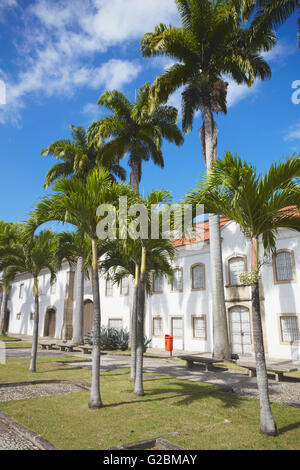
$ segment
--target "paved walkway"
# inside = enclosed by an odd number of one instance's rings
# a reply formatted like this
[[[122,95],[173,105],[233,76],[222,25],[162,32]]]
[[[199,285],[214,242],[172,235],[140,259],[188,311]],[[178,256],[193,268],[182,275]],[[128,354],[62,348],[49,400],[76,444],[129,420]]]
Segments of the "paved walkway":
[[[39,450],[33,443],[25,438],[20,436],[15,430],[5,423],[0,419],[0,450]]]

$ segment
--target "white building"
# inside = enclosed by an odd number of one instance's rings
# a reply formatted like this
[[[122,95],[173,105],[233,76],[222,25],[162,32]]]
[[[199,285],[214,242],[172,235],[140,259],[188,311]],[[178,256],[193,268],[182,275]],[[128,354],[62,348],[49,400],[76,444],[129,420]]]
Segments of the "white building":
[[[164,348],[164,334],[172,334],[174,338],[174,349],[198,352],[212,352],[212,324],[210,276],[209,236],[207,223],[205,223],[204,241],[191,243],[183,241],[179,243],[177,257],[174,263],[175,277],[172,284],[165,278],[153,276],[152,288],[153,294],[146,299],[145,335],[152,340],[151,346],[155,348]],[[263,265],[261,283],[261,309],[264,334],[266,355],[271,358],[300,359],[300,233],[283,229],[279,233],[277,239],[277,254]],[[239,273],[250,269],[251,246],[249,240],[245,238],[237,224],[222,217],[221,225],[225,294],[229,333],[233,353],[237,353],[241,356],[254,354],[252,333],[252,318],[250,288],[240,284]],[[74,287],[77,273],[65,262],[58,274],[56,284],[50,287],[50,275],[46,272],[40,275],[39,284],[41,290],[39,335],[71,340],[73,328],[73,313],[75,305]],[[121,286],[113,285],[110,280],[102,277],[100,281],[100,291],[102,322],[103,326],[123,327],[129,329],[131,304],[133,291],[133,280],[123,281]],[[10,334],[32,334],[33,322],[31,313],[34,309],[33,288],[33,279],[27,275],[20,275],[13,282],[8,305],[9,315],[9,325],[8,330]],[[93,304],[90,280],[85,280],[84,299],[84,333],[92,329]],[[261,245],[260,253],[264,252]]]

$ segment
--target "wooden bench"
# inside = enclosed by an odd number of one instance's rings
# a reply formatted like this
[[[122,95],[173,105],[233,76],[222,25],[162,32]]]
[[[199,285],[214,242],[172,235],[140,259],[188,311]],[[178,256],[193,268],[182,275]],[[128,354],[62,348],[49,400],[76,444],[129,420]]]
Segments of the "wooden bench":
[[[56,343],[56,344],[60,349],[62,351],[72,352],[74,348],[75,347],[78,345],[67,343]]]
[[[91,353],[91,352],[93,348],[93,346],[91,345],[82,345],[77,347],[82,350],[84,354],[88,354]]]
[[[272,364],[266,364],[267,371],[271,372],[275,374],[275,382],[279,382],[283,380],[283,375],[284,373],[293,372],[299,370],[295,367],[287,366]],[[237,361],[237,365],[248,369],[248,373],[249,377],[256,377],[256,365],[252,363],[248,363],[241,361]]]
[[[187,362],[187,367],[188,369],[192,369],[194,365],[194,363],[199,363],[205,366],[205,371],[211,371],[214,363],[220,363],[224,361],[216,359],[198,356],[179,356],[179,357]]]
[[[51,342],[52,341],[48,341],[46,342],[40,342],[39,344],[42,349],[47,350],[52,350],[54,345],[55,346],[56,346],[56,342],[55,341]]]

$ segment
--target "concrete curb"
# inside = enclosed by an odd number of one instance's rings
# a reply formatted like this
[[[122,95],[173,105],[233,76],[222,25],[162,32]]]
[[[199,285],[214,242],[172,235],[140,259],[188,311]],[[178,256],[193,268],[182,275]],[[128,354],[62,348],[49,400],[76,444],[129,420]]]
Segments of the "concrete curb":
[[[0,420],[11,428],[21,437],[26,439],[34,444],[40,450],[60,450],[48,441],[41,436],[35,433],[29,429],[19,423],[4,412],[0,410]]]

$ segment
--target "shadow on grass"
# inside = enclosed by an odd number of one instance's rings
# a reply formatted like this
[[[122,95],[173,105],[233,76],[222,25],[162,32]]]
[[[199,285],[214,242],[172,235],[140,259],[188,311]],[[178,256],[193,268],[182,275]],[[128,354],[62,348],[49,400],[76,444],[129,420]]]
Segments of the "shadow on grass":
[[[172,399],[176,398],[180,400],[175,404],[173,402],[172,406],[188,406],[199,400],[202,400],[208,398],[215,398],[223,402],[223,406],[227,408],[235,408],[239,406],[243,400],[243,398],[233,393],[228,389],[211,385],[205,385],[195,384],[190,382],[186,384],[179,382],[174,383],[174,379],[166,377],[160,380],[171,380],[170,387],[166,388],[146,388],[144,397],[137,397],[132,401],[125,401],[104,405],[104,407],[114,407],[139,403],[146,403]],[[127,389],[123,391],[127,393],[132,393],[132,389]]]
[[[278,429],[278,432],[280,435],[293,430],[296,429],[300,428],[300,422],[296,422],[289,425]]]

